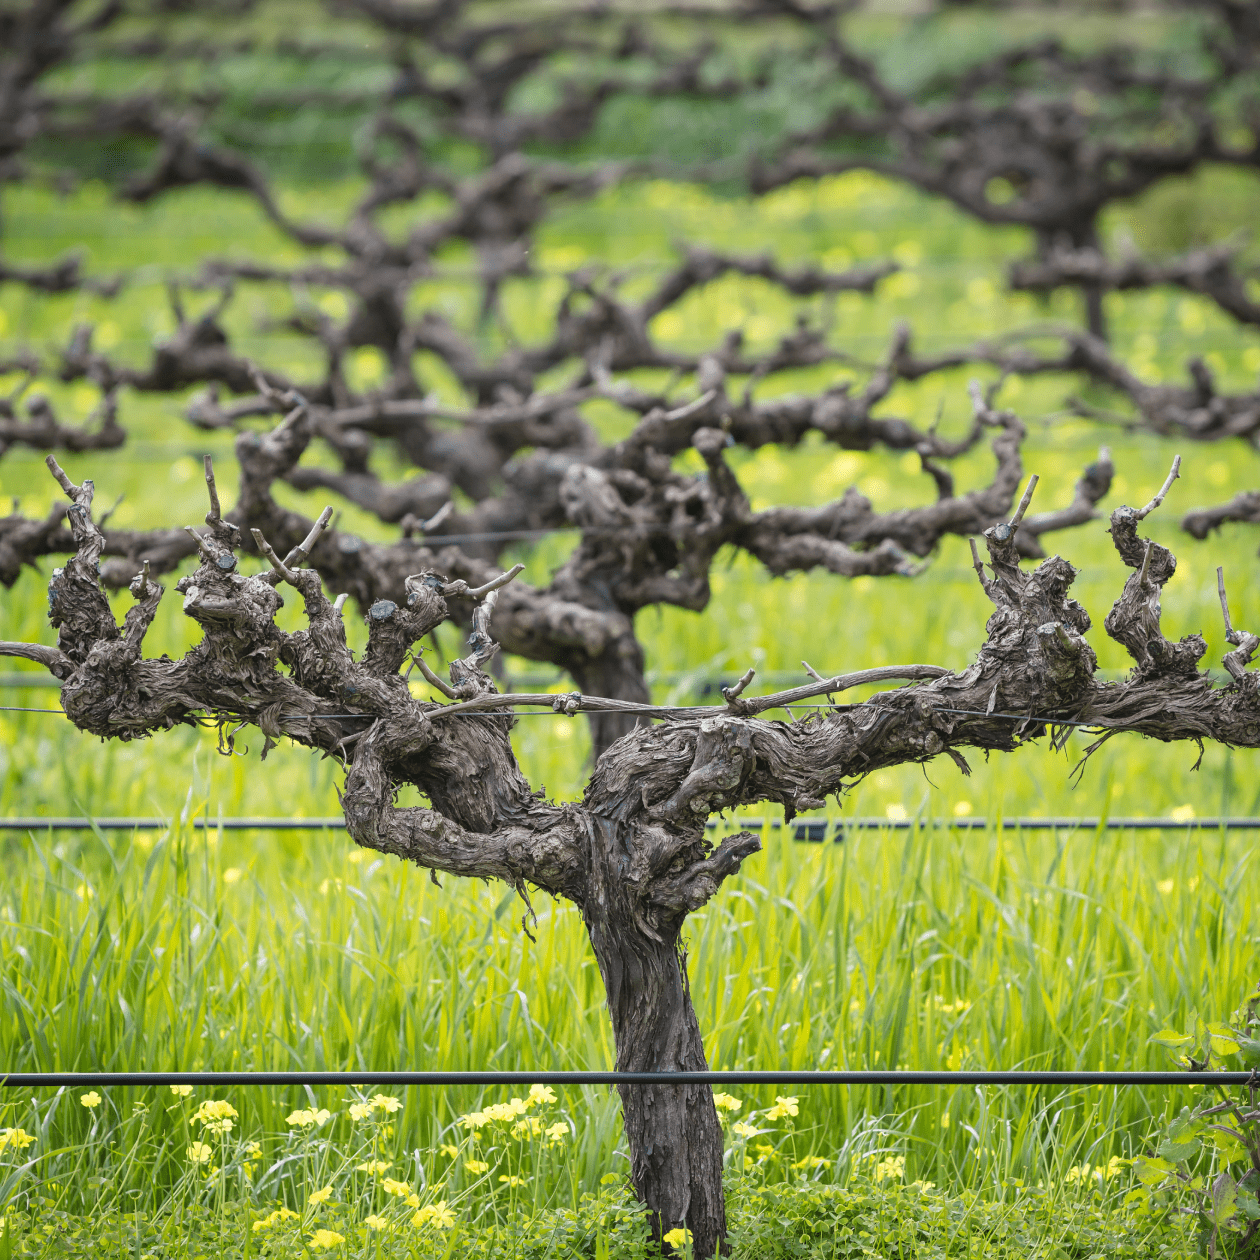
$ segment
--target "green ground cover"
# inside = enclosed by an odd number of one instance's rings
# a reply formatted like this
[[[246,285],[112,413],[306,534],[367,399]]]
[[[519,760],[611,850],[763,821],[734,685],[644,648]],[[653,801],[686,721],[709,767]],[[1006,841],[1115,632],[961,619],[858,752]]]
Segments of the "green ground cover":
[[[224,760],[207,732],[176,732],[153,744],[96,746],[55,715],[0,712],[0,814],[155,814],[174,820],[166,835],[6,835],[0,896],[0,1062],[10,1068],[602,1067],[613,1059],[598,977],[573,909],[543,906],[531,945],[511,890],[427,878],[353,849],[342,834],[218,834],[215,819],[239,814],[336,815],[336,768],[294,748]],[[1148,1036],[1195,1013],[1222,1019],[1256,981],[1255,842],[1237,833],[953,833],[927,828],[810,847],[768,830],[765,852],[691,921],[689,971],[715,1067],[1164,1067]],[[364,1254],[630,1255],[639,1224],[626,1204],[616,1104],[605,1090],[569,1090],[544,1111],[567,1132],[550,1143],[489,1126],[475,1151],[456,1118],[507,1095],[408,1091],[400,1110],[356,1126],[344,1092],[255,1089],[222,1095],[238,1113],[233,1131],[208,1137],[188,1120],[205,1098],[113,1090],[93,1109],[72,1095],[5,1098],[0,1126],[35,1136],[0,1148],[0,1197],[10,1204],[0,1254],[294,1252],[328,1228]],[[743,1090],[732,1122],[731,1186],[740,1254],[1162,1254],[1186,1244],[1179,1225],[1136,1221],[1126,1213],[1127,1165],[1189,1091],[820,1089],[799,1092],[798,1114],[767,1122],[774,1091]],[[539,337],[566,270],[592,257],[632,271],[631,286],[668,266],[674,238],[836,265],[892,254],[906,267],[872,298],[843,297],[832,310],[838,344],[874,360],[898,318],[911,318],[929,349],[1073,310],[1003,293],[1002,261],[1022,247],[1018,234],[982,230],[942,204],[861,174],[746,201],[660,182],[628,186],[552,217],[538,243],[542,280],[511,282],[507,312],[521,336]],[[638,624],[661,701],[687,696],[687,671],[847,669],[913,660],[963,667],[982,641],[987,608],[961,540],[950,540],[919,578],[845,581],[820,574],[773,580],[741,558],[715,571],[708,613],[646,610]],[[194,189],[143,208],[118,208],[92,183],[63,198],[36,186],[4,190],[8,254],[32,262],[84,244],[92,271],[143,270],[117,301],[0,289],[0,350],[62,342],[76,319],[98,319],[101,344],[136,362],[171,325],[163,278],[214,249],[280,260],[296,256],[245,199]],[[1114,740],[1069,784],[1081,739],[1062,756],[1035,749],[977,764],[967,780],[950,764],[874,774],[843,801],[843,816],[1260,814],[1254,753],[1190,749]],[[1260,626],[1254,533],[1235,526],[1206,544],[1179,533],[1180,512],[1260,484],[1260,455],[1236,446],[1184,449],[1184,474],[1151,531],[1181,557],[1163,604],[1169,634],[1202,631],[1216,660],[1224,648],[1214,569],[1225,564],[1236,625]],[[202,518],[201,453],[231,464],[229,438],[190,431],[172,400],[124,395],[125,452],[64,459],[72,477],[92,476],[119,524],[157,527]],[[1030,421],[1026,465],[1043,477],[1036,508],[1062,503],[1101,441],[1110,443],[1119,474],[1105,508],[1150,497],[1177,446],[1063,416],[1063,399],[1080,381],[1013,379],[1001,397]],[[1257,340],[1194,298],[1159,292],[1110,300],[1118,350],[1151,379],[1178,377],[1186,354],[1203,353],[1226,382],[1240,387],[1260,370]],[[855,482],[882,510],[932,499],[916,459],[807,444],[734,456],[754,504],[824,502]],[[1189,244],[1194,223],[1216,236],[1246,221],[1255,181],[1212,171],[1114,213],[1108,232],[1165,248]],[[738,325],[754,345],[772,340],[802,308],[752,280],[713,284],[659,330],[680,345],[706,345]],[[580,794],[589,747],[581,718],[522,720],[515,739],[526,774],[558,799]],[[228,316],[234,338],[260,358],[301,375],[311,347],[261,326],[292,300],[281,290],[250,289]],[[1100,523],[1050,540],[1082,570],[1078,595],[1099,624],[1124,578]],[[957,430],[966,421],[965,373],[900,388],[883,410]],[[43,578],[31,572],[0,599],[0,639],[48,639]],[[42,512],[55,490],[36,453],[17,449],[0,461],[0,489]],[[285,190],[294,210],[333,217],[354,193],[350,182]],[[148,651],[182,651],[191,628],[169,597],[150,634]],[[451,280],[417,294],[457,319],[471,317],[473,289]],[[518,555],[540,581],[572,542],[563,535]],[[91,409],[93,390],[40,381],[72,418]],[[985,483],[992,460],[983,449],[958,462],[961,487]],[[6,690],[6,704],[50,708],[52,691]],[[1099,628],[1091,637],[1105,670],[1128,664]],[[456,1224],[410,1226],[414,1214],[441,1201]],[[326,1126],[288,1126],[294,1108],[329,1108]],[[349,507],[342,525],[379,538],[384,527]],[[611,408],[590,413],[610,435],[630,422]],[[409,1222],[403,1234],[370,1230],[367,1214]],[[381,1189],[385,1175],[406,1183],[419,1208]],[[253,1230],[281,1202],[303,1216]],[[353,369],[368,384],[381,365],[365,352]],[[838,372],[800,372],[799,387],[818,388]],[[335,310],[340,295],[313,291],[303,298]],[[206,1162],[187,1154],[202,1139],[214,1150]],[[423,361],[438,391],[454,388]],[[389,1173],[355,1170],[381,1158]]]

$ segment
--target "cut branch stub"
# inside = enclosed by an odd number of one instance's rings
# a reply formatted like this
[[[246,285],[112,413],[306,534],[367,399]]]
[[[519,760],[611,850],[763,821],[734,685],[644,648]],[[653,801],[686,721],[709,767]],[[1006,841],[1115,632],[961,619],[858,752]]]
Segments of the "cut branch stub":
[[[1192,676],[1197,674],[1198,663],[1206,651],[1206,642],[1200,634],[1191,634],[1175,644],[1164,637],[1161,628],[1160,592],[1176,571],[1176,558],[1170,550],[1138,535],[1138,526],[1143,519],[1161,505],[1180,469],[1180,456],[1176,456],[1168,477],[1160,490],[1144,508],[1137,510],[1127,507],[1118,508],[1111,514],[1111,532],[1113,543],[1123,562],[1135,571],[1126,583],[1123,593],[1106,617],[1104,625],[1109,636],[1124,646],[1135,662],[1135,677],[1152,678],[1171,675]]]
[[[1234,646],[1235,650],[1224,655],[1221,662],[1238,686],[1250,685],[1254,690],[1257,683],[1257,676],[1247,674],[1246,669],[1260,645],[1260,636],[1234,628],[1231,621],[1222,568],[1217,567],[1218,591],[1225,626],[1227,642]]]

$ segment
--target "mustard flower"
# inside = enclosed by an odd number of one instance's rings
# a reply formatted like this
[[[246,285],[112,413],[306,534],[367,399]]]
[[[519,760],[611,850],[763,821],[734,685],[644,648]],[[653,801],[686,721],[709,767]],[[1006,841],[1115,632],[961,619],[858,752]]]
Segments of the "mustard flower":
[[[213,1147],[206,1143],[195,1140],[187,1149],[186,1154],[189,1162],[196,1164],[206,1164],[213,1158]]]
[[[299,1219],[299,1214],[287,1208],[282,1207],[275,1210],[266,1217],[253,1222],[251,1227],[253,1232],[260,1232],[278,1223],[288,1219]]]
[[[754,1125],[740,1121],[733,1124],[733,1130],[736,1135],[745,1138],[750,1138],[758,1135],[761,1131]]]
[[[478,1111],[458,1117],[458,1122],[468,1131],[478,1130],[485,1126],[493,1118],[483,1111]]]
[[[514,1097],[507,1103],[497,1103],[485,1108],[482,1114],[490,1121],[509,1121],[520,1115],[524,1115],[528,1108],[528,1104],[518,1097]]]
[[[454,1145],[444,1144],[439,1147],[439,1153],[450,1158],[454,1158],[458,1156],[459,1152],[459,1148]]]
[[[357,1165],[355,1170],[373,1175],[378,1175],[388,1170],[390,1166],[389,1162],[381,1160],[370,1160]]]
[[[29,1134],[22,1128],[2,1128],[0,1132],[0,1151],[12,1147],[18,1150],[23,1150],[36,1141],[35,1137]]]
[[[190,1084],[171,1084],[169,1087],[172,1094],[178,1097],[187,1097],[191,1095],[194,1087]]]
[[[905,1161],[905,1156],[891,1156],[877,1163],[873,1175],[875,1181],[879,1182],[885,1180],[904,1177]]]
[[[221,1134],[229,1132],[233,1129],[233,1119],[238,1116],[236,1109],[229,1103],[223,1100],[204,1100],[190,1119],[201,1124],[207,1131]]]
[[[349,1108],[349,1113],[352,1119],[356,1121],[360,1121],[371,1118],[372,1110],[372,1104],[365,1102],[351,1104]]]
[[[528,1097],[526,1101],[527,1105],[533,1105],[550,1104],[556,1102],[557,1098],[550,1086],[535,1083],[531,1085]]]
[[[519,1187],[527,1184],[527,1179],[514,1175],[500,1175],[499,1182],[511,1187]]]
[[[318,1206],[324,1204],[331,1198],[333,1191],[333,1187],[329,1185],[311,1192],[308,1201],[309,1205]]]
[[[676,1248],[689,1244],[692,1240],[692,1233],[686,1228],[674,1228],[663,1234],[662,1241]]]
[[[796,1117],[799,1113],[798,1098],[792,1097],[776,1096],[775,1106],[766,1113],[766,1119],[773,1122],[786,1117]]]
[[[326,1109],[308,1109],[306,1110],[295,1110],[286,1119],[286,1123],[292,1127],[305,1128],[313,1126],[320,1127],[331,1118],[331,1112]]]
[[[400,1110],[402,1106],[401,1102],[398,1098],[377,1093],[371,1098],[370,1102],[372,1107],[390,1113],[394,1113]]]
[[[716,1093],[714,1096],[714,1102],[715,1106],[719,1111],[724,1110],[734,1113],[742,1108],[742,1101],[726,1093]]]
[[[326,1229],[318,1229],[311,1235],[310,1246],[322,1249],[326,1249],[339,1245],[345,1241],[344,1236],[334,1231]]]
[[[427,1205],[419,1210],[413,1219],[413,1226],[420,1228],[426,1225],[430,1225],[440,1229],[449,1229],[455,1225],[455,1218],[446,1201],[442,1200],[435,1203]]]
[[[384,1178],[381,1183],[384,1190],[388,1194],[401,1197],[405,1196],[410,1192],[411,1188],[410,1183],[390,1178]]]
[[[556,1143],[561,1142],[569,1136],[569,1130],[567,1125],[562,1122],[558,1122],[547,1128],[545,1132],[546,1136],[551,1142]]]
[[[80,1101],[83,1106],[90,1110],[94,1109],[100,1105],[102,1101],[101,1095],[95,1091],[90,1091],[80,1096]]]
[[[379,1231],[388,1230],[391,1224],[384,1218],[374,1214],[370,1214],[364,1219],[364,1223],[370,1230]]]
[[[476,1160],[469,1160],[465,1162],[465,1168],[469,1171],[477,1175],[483,1174],[488,1171],[490,1166],[487,1162]]]

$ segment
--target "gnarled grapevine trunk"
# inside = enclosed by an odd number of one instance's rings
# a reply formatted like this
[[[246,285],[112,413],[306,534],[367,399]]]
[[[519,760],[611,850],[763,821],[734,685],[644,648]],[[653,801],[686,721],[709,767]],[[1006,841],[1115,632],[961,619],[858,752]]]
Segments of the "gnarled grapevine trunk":
[[[605,987],[617,1052],[616,1070],[632,1072],[702,1071],[707,1069],[700,1029],[692,1003],[679,931],[683,919],[660,922],[660,932],[647,923],[622,876],[626,856],[634,847],[628,823],[596,814],[592,819],[589,887],[581,909]],[[655,1237],[684,1224],[693,1234],[694,1255],[712,1258],[726,1237],[722,1174],[724,1142],[710,1086],[688,1085],[627,1085],[619,1087],[635,1190],[652,1211]]]
[[[368,646],[358,658],[347,649],[340,601],[329,603],[316,570],[302,568],[331,516],[331,508],[282,561],[259,530],[253,538],[271,571],[249,576],[238,571],[239,528],[220,516],[212,482],[207,534],[195,536],[202,564],[176,586],[205,636],[182,660],[144,658],[142,641],[164,591],[145,571],[130,586],[136,600],[120,630],[101,587],[98,563],[106,539],[91,517],[92,482],[74,485],[50,457],[50,466],[72,503],[67,516],[78,550],[50,582],[50,615],[59,645],[0,644],[0,653],[39,661],[61,680],[63,709],[82,730],[105,738],[134,739],[207,718],[255,723],[272,743],[283,736],[342,759],[348,767],[343,802],[348,830],[357,843],[437,871],[506,881],[528,902],[530,885],[581,908],[606,989],[621,1070],[683,1071],[707,1066],[679,942],[682,926],[761,845],[747,832],[711,846],[704,832],[708,815],[755,802],[778,801],[789,818],[875,769],[947,754],[966,772],[962,747],[1007,751],[1049,731],[1056,740],[1073,725],[1095,725],[1104,740],[1124,730],[1167,741],[1214,739],[1237,747],[1260,748],[1260,676],[1248,669],[1260,638],[1231,626],[1222,580],[1229,684],[1219,688],[1198,669],[1206,644],[1197,634],[1173,644],[1160,629],[1160,592],[1176,571],[1173,553],[1137,534],[1143,519],[1161,503],[1177,472],[1146,507],[1112,512],[1110,530],[1119,558],[1132,572],[1105,622],[1105,631],[1131,654],[1136,666],[1124,683],[1098,683],[1088,613],[1068,595],[1076,571],[1058,556],[1023,571],[1018,539],[1033,488],[1031,482],[1012,519],[984,530],[991,576],[976,556],[977,576],[995,608],[975,662],[961,674],[931,665],[894,666],[823,679],[775,696],[743,698],[753,671],[724,693],[725,705],[666,711],[657,725],[634,727],[600,756],[580,804],[553,805],[531,791],[511,748],[512,707],[527,704],[628,716],[624,702],[585,695],[500,695],[482,667],[499,647],[489,633],[496,599],[515,571],[474,586],[427,571],[407,575],[393,598],[376,599],[367,612]],[[696,1254],[707,1258],[725,1245],[721,1135],[710,1091],[704,1087],[636,1084],[621,1089],[633,1180],[658,1237],[682,1225],[691,1231]],[[420,640],[449,615],[448,598],[473,601],[471,655],[450,665],[449,705],[414,698],[400,670]],[[763,712],[855,685],[913,679],[915,684],[795,722],[762,721]],[[301,594],[308,626],[286,634],[274,624],[282,581]],[[398,808],[393,797],[404,783],[417,787],[431,806]]]

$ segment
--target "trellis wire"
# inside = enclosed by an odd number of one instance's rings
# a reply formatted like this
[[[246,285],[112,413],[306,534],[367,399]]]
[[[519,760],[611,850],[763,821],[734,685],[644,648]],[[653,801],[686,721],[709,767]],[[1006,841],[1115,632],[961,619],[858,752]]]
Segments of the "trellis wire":
[[[1188,830],[1260,831],[1260,817],[1210,817],[1187,819],[1164,817],[1033,817],[989,819],[983,816],[936,819],[865,817],[828,819],[806,818],[790,822],[753,816],[707,820],[707,829],[793,830],[795,840],[821,842],[830,827],[837,842],[849,831],[935,829],[984,831],[991,828],[1009,831],[1077,830],[1140,831]],[[16,816],[0,818],[0,831],[162,831],[176,826],[176,820],[157,817],[126,817]],[[214,819],[203,816],[183,820],[183,825],[206,831],[313,831],[346,829],[344,817],[237,816]]]
[[[1260,1085],[1260,1073],[1243,1071],[1025,1071],[839,1070],[767,1071],[745,1070],[659,1072],[579,1071],[351,1071],[302,1072],[270,1071],[184,1072],[16,1072],[0,1077],[0,1087],[17,1088],[55,1087],[61,1088],[176,1085],[209,1086],[246,1085],[421,1086],[492,1085],[807,1085],[952,1085],[1203,1086]]]

